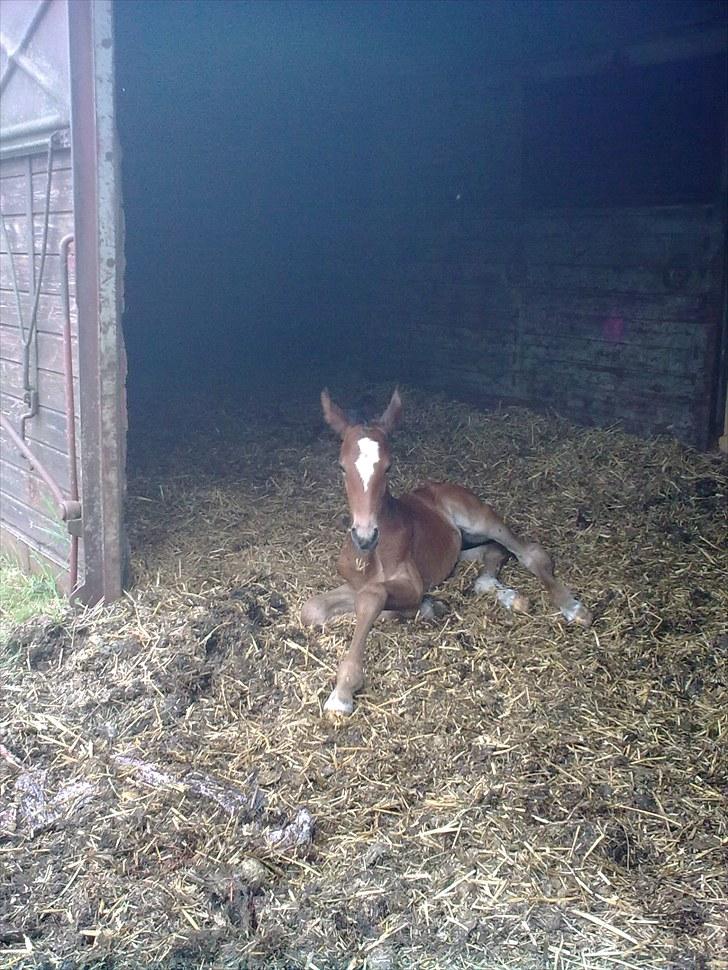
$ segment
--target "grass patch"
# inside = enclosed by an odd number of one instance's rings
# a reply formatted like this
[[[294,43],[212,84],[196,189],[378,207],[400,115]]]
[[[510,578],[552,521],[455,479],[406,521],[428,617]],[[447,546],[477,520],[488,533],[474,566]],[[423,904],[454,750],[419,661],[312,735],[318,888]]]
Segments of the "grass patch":
[[[6,657],[5,646],[11,629],[14,625],[40,615],[52,617],[60,616],[66,601],[58,594],[52,576],[48,573],[44,573],[28,576],[10,559],[3,557],[0,560],[0,664]]]

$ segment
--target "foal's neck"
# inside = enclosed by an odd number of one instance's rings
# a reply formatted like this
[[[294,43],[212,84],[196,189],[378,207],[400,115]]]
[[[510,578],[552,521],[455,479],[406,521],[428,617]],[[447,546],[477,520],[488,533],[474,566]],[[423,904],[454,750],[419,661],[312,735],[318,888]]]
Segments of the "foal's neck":
[[[394,517],[397,513],[399,505],[399,500],[391,494],[388,487],[385,490],[382,500],[379,518],[386,520]]]

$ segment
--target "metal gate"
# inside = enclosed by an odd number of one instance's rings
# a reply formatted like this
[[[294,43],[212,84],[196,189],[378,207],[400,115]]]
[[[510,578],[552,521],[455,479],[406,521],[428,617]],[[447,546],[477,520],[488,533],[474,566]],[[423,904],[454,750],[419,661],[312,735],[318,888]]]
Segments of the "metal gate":
[[[123,271],[123,246],[114,109],[113,42],[111,0],[3,0],[0,46],[0,549],[18,559],[26,570],[51,570],[63,589],[86,603],[120,595],[124,558],[123,522],[124,456],[126,430],[125,363],[120,326]]]

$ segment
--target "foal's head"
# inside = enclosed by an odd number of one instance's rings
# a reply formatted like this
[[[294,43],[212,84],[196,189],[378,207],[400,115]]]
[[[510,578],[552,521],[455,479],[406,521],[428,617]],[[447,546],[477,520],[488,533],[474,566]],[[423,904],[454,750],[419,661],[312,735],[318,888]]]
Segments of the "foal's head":
[[[331,400],[328,391],[324,390],[320,396],[326,423],[342,438],[339,461],[344,477],[349,506],[352,517],[351,538],[356,549],[361,552],[368,552],[374,549],[379,539],[378,518],[387,490],[387,477],[391,464],[391,452],[386,438],[396,424],[401,414],[402,404],[399,393],[395,390],[388,406],[380,418],[368,425],[350,423],[342,409]]]

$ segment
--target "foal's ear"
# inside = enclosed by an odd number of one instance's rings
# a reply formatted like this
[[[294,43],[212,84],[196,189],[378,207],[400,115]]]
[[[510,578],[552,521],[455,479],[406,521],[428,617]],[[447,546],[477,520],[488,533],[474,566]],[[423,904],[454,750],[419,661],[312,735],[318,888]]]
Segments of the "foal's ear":
[[[388,435],[392,431],[399,421],[402,411],[402,402],[399,394],[399,390],[395,389],[388,405],[382,416],[378,419],[377,423]]]
[[[331,400],[328,390],[324,389],[321,393],[321,402],[325,421],[336,433],[343,437],[350,425],[342,409]]]

